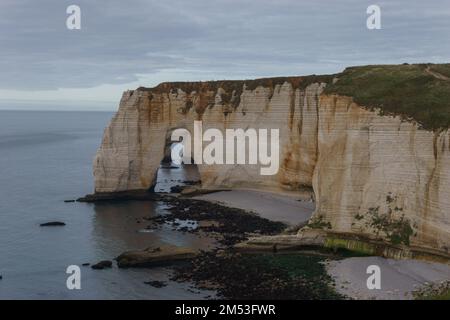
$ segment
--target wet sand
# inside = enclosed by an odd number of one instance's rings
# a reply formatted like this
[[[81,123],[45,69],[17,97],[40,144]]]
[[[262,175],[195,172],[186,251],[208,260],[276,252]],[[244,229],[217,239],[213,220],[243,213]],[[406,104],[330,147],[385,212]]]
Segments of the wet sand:
[[[411,292],[429,283],[437,283],[450,279],[450,265],[422,261],[385,259],[381,257],[356,257],[327,262],[327,271],[334,279],[336,283],[336,290],[340,293],[354,299],[412,299]],[[292,225],[296,225],[308,221],[314,210],[314,202],[306,201],[300,201],[293,195],[281,195],[267,192],[248,190],[233,190],[202,195],[194,198],[221,203],[226,206],[238,208],[255,212],[262,217],[275,221],[280,221]],[[367,280],[370,275],[366,272],[368,265],[378,265],[381,270],[381,290],[368,290],[367,285]]]
[[[340,293],[355,299],[400,300],[412,298],[411,292],[419,288],[428,283],[438,283],[442,281],[450,279],[450,265],[414,260],[401,260],[387,259],[380,257],[356,257],[341,260],[328,262],[327,267],[328,272],[334,279],[336,283],[336,290]],[[381,275],[381,289],[368,290],[367,286],[367,280],[370,275],[366,273],[367,267],[371,265],[376,265],[380,267]]]
[[[314,210],[315,206],[314,202],[310,201],[300,201],[298,197],[291,195],[281,195],[269,192],[246,190],[234,190],[230,191],[225,191],[207,194],[195,197],[197,199],[217,202],[226,206],[252,211],[258,214],[262,217],[274,221],[279,221],[291,225],[296,225],[307,221],[311,216]]]

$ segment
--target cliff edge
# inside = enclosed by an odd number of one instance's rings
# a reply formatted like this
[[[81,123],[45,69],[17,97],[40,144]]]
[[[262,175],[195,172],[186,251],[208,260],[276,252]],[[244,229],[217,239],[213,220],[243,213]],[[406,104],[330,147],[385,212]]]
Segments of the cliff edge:
[[[94,162],[95,192],[100,193],[150,189],[155,183],[156,174],[173,129],[184,128],[192,132],[194,120],[202,120],[204,128],[230,129],[263,128],[280,130],[280,169],[275,176],[261,176],[257,165],[198,165],[203,188],[248,188],[269,190],[279,192],[311,192],[316,201],[316,210],[310,222],[311,227],[322,229],[335,235],[356,236],[372,241],[378,241],[405,248],[414,248],[448,257],[450,253],[450,125],[450,65],[410,65],[352,67],[336,75],[275,78],[241,81],[163,83],[154,88],[141,88],[123,93],[118,111],[107,128]]]

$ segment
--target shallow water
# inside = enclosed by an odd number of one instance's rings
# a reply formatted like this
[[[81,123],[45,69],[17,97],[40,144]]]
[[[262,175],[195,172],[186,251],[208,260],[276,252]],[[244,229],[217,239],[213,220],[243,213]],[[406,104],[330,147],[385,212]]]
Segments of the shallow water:
[[[150,232],[140,232],[146,227],[146,223],[136,223],[143,217],[165,212],[163,204],[148,202],[134,202],[107,204],[63,203],[63,200],[77,198],[93,191],[92,160],[101,140],[102,133],[113,113],[104,112],[64,112],[0,111],[0,274],[3,278],[0,282],[0,299],[49,299],[56,298],[141,299],[200,298],[211,293],[206,292],[192,293],[188,285],[169,282],[167,287],[155,288],[143,283],[150,280],[167,280],[171,272],[165,268],[126,270],[115,268],[107,270],[93,270],[89,267],[81,267],[82,263],[95,263],[104,259],[111,260],[125,250],[137,249],[164,243],[202,248],[212,245],[209,241],[192,234],[185,234],[173,231],[169,226]],[[165,190],[178,180],[193,180],[194,170],[161,169],[158,174],[158,190]],[[68,290],[66,286],[66,268],[73,263],[81,268],[81,290]],[[63,227],[40,227],[38,224],[49,221],[64,221],[67,225]]]

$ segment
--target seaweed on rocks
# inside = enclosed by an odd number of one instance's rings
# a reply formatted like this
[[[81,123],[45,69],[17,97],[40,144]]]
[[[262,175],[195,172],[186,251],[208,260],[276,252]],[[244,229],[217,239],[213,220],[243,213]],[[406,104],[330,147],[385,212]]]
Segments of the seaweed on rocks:
[[[207,233],[217,239],[220,244],[227,246],[231,246],[239,242],[247,240],[249,236],[262,235],[270,235],[279,234],[288,226],[281,222],[275,222],[261,217],[256,214],[240,209],[223,206],[219,204],[201,200],[170,197],[164,197],[161,201],[165,203],[168,207],[169,214],[146,218],[153,223],[147,228],[152,228],[156,225],[169,224],[179,231],[195,233]],[[180,221],[197,222],[197,227],[189,226],[180,227]]]
[[[300,299],[304,300],[317,299],[340,299],[345,298],[334,290],[332,277],[328,276],[322,263],[323,257],[300,254],[262,254],[246,255],[229,251],[220,250],[213,252],[203,252],[189,263],[176,268],[172,280],[181,282],[188,281],[193,281],[198,289],[215,289],[219,298],[234,299]]]

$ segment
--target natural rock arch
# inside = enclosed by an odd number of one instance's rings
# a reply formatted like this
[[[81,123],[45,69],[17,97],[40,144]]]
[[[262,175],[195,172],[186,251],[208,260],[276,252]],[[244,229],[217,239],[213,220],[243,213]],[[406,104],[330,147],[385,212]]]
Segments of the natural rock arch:
[[[281,192],[292,191],[299,195],[302,188],[313,187],[317,206],[314,215],[335,233],[360,235],[370,239],[391,242],[396,239],[402,239],[401,245],[409,245],[448,256],[450,248],[450,174],[450,135],[448,130],[433,132],[420,129],[417,123],[404,121],[401,117],[384,116],[355,104],[352,98],[330,94],[322,94],[325,83],[311,83],[304,87],[299,87],[300,77],[294,81],[286,80],[277,83],[265,80],[250,88],[240,81],[224,90],[219,82],[210,83],[166,84],[153,88],[124,92],[119,110],[105,132],[102,144],[96,156],[94,166],[95,186],[98,193],[149,189],[154,184],[156,172],[163,157],[167,134],[171,129],[183,127],[193,132],[193,120],[202,120],[205,128],[280,128],[280,170],[276,176],[260,176],[258,168],[250,166],[198,165],[203,187],[208,188],[228,187],[261,189]],[[387,212],[392,219],[408,223],[407,234],[392,234],[391,230],[376,232],[372,223],[374,213],[383,214]],[[238,86],[244,87],[236,94]]]

